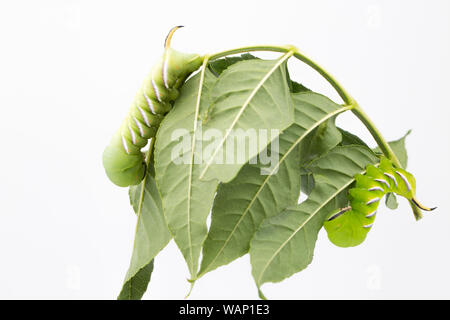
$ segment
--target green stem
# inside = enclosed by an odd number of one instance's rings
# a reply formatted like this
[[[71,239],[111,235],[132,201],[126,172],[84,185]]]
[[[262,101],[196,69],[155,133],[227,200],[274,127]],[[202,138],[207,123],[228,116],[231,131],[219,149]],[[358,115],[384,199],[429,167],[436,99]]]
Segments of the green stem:
[[[312,60],[302,53],[295,47],[290,45],[286,46],[278,46],[262,45],[260,46],[250,46],[237,48],[216,53],[209,56],[211,61],[216,59],[230,55],[235,54],[246,52],[259,51],[264,51],[279,52],[283,53],[293,51],[295,57],[311,67],[324,77],[333,87],[338,93],[343,100],[345,104],[350,105],[354,104],[354,100],[336,80],[335,78],[331,76],[328,72]]]
[[[384,155],[394,163],[397,167],[402,168],[402,166],[398,158],[388,143],[384,138],[377,128],[360,106],[355,102],[352,111],[362,122],[366,127],[369,131],[377,143]],[[419,208],[410,200],[409,201],[410,205],[416,220],[420,220],[423,216]]]
[[[287,52],[289,51],[294,47],[290,46],[278,46],[263,45],[259,46],[251,46],[241,47],[229,50],[218,52],[214,54],[210,54],[209,57],[210,61],[215,60],[229,55],[247,52],[258,51],[262,51],[283,52]]]
[[[357,103],[355,103],[352,111],[363,123],[369,131],[377,143],[384,155],[394,163],[397,167],[401,167],[401,164],[399,160],[388,143],[374,124],[367,115]]]
[[[336,79],[323,68],[305,55],[301,53],[298,49],[293,46],[278,46],[263,45],[259,46],[253,46],[243,47],[216,53],[209,56],[210,60],[214,60],[226,56],[245,52],[258,51],[286,52],[293,51],[296,58],[308,65],[315,70],[326,79],[339,95],[346,105],[352,106],[352,112],[359,118],[369,131],[383,153],[388,158],[398,167],[402,168],[402,165],[390,146],[375,125],[368,116],[351,96]],[[422,217],[422,213],[410,200],[410,204],[417,221]]]
[[[297,51],[294,54],[295,57],[311,67],[315,70],[327,80],[337,92],[346,105],[356,105],[356,102],[344,88],[340,85],[338,81],[323,68],[303,54]]]

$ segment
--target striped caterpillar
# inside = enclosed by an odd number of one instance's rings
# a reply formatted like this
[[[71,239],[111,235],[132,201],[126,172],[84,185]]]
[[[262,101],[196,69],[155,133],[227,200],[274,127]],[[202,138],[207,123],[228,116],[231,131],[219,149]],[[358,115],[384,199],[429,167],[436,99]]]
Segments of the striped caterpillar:
[[[349,190],[350,206],[336,210],[327,219],[324,224],[326,231],[331,242],[340,247],[349,247],[358,245],[364,241],[373,224],[377,211],[378,206],[381,199],[386,193],[391,192],[410,200],[418,207],[423,210],[430,211],[436,208],[428,208],[420,204],[415,197],[416,185],[416,181],[412,174],[400,168],[396,168],[391,161],[382,156],[379,166],[367,165],[365,175],[359,174],[355,176],[355,186]]]
[[[148,75],[135,97],[128,114],[122,123],[120,128],[114,135],[110,143],[103,152],[103,165],[110,180],[117,185],[124,187],[140,183],[146,173],[146,167],[143,154],[140,150],[146,146],[149,139],[154,138],[160,124],[166,113],[170,111],[174,100],[180,95],[178,90],[190,74],[201,66],[203,59],[199,54],[187,54],[179,52],[170,48],[170,41],[175,31],[183,26],[178,26],[171,29],[165,41],[164,52],[161,58]]]

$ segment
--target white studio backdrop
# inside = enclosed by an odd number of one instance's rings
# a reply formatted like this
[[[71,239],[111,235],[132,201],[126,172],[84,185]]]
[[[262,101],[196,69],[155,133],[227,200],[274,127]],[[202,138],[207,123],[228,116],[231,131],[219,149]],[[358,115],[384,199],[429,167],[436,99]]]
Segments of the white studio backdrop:
[[[331,72],[357,100],[388,140],[398,139],[409,129],[414,129],[407,139],[409,169],[417,178],[419,200],[439,208],[415,223],[406,200],[401,199],[398,211],[382,208],[372,232],[361,246],[349,249],[337,248],[329,242],[324,231],[320,233],[313,262],[307,269],[278,284],[267,284],[262,288],[270,299],[340,298],[345,299],[450,298],[450,258],[448,248],[450,241],[450,215],[448,202],[450,118],[448,93],[450,89],[450,1],[421,1],[360,1],[110,1],[10,1],[0,2],[0,140],[0,299],[115,299],[119,291],[130,260],[136,219],[129,204],[127,189],[114,186],[106,177],[101,162],[103,149],[120,123],[144,77],[162,52],[164,38],[171,27],[182,24],[186,27],[176,33],[171,46],[182,51],[204,53],[253,44],[293,44]],[[229,265],[219,268],[198,281],[190,299],[241,299],[258,298],[251,276],[249,260],[246,256]],[[157,258],[149,289],[144,299],[182,299],[189,289],[187,266],[172,241]],[[290,61],[292,76],[299,82],[340,102],[328,84],[310,69],[295,61]],[[339,124],[375,144],[364,127],[350,113],[339,118]]]

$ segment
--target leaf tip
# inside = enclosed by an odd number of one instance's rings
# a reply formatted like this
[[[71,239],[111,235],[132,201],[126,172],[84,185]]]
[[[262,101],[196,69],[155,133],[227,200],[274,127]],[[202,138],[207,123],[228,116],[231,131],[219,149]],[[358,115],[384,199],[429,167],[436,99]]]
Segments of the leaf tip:
[[[263,293],[259,287],[258,288],[258,295],[260,299],[264,300],[268,300],[267,298]]]
[[[184,299],[188,299],[193,289],[195,282],[195,280],[192,280],[188,279],[188,283],[189,281],[191,285],[190,284],[190,288],[188,292],[184,298]]]

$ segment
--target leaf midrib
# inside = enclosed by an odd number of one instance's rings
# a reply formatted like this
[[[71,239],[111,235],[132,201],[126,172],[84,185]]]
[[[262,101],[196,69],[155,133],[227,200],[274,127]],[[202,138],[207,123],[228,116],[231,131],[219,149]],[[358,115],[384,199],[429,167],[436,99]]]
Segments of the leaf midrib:
[[[141,214],[144,200],[144,197],[146,189],[146,184],[148,176],[151,172],[147,171],[141,183],[142,183],[142,187],[141,187],[139,200],[137,216],[137,221],[135,231],[135,239],[138,231],[139,226],[139,222],[141,218]],[[146,167],[148,168],[151,158],[151,154],[153,151],[155,139],[154,137],[150,143],[149,150],[147,156],[146,163]],[[145,267],[142,267],[131,277],[127,280],[129,282],[130,298],[131,299],[132,294],[131,292],[133,287],[132,286],[132,281],[134,277],[138,272],[144,268]],[[137,241],[135,240],[133,246],[133,251],[134,253],[135,249]]]
[[[296,235],[298,231],[304,227],[306,223],[310,220],[326,205],[337,195],[350,185],[355,181],[355,179],[351,179],[348,183],[343,186],[339,191],[334,193],[334,195],[326,200],[323,205],[322,205],[312,214],[310,216],[304,223],[297,228],[287,240],[283,242],[283,243],[280,247],[272,256],[266,264],[261,272],[261,274],[258,278],[257,284],[259,289],[261,279],[265,271],[269,265],[275,257],[292,238],[295,234]],[[367,171],[364,167],[363,170],[359,173],[363,174]],[[374,164],[375,168],[379,166],[379,162],[378,164]]]
[[[293,232],[291,236],[290,235],[275,252],[268,261],[265,265],[261,272],[257,282],[259,288],[260,282],[267,268],[271,263],[273,260],[284,247],[309,221],[326,205],[333,199],[341,192],[346,188],[353,183],[354,179],[352,179],[342,187],[339,189],[330,197],[319,206],[297,229]]]
[[[199,112],[201,100],[202,91],[205,77],[206,65],[210,59],[205,58],[203,62],[202,69],[200,76],[199,85],[195,110],[194,121],[194,125],[192,139],[191,158],[189,170],[188,188],[187,211],[187,220],[189,252],[190,260],[190,270],[191,274],[194,274],[194,263],[192,247],[191,226],[191,204],[192,184],[192,180],[194,160],[195,146],[197,126],[197,120],[199,116]]]

